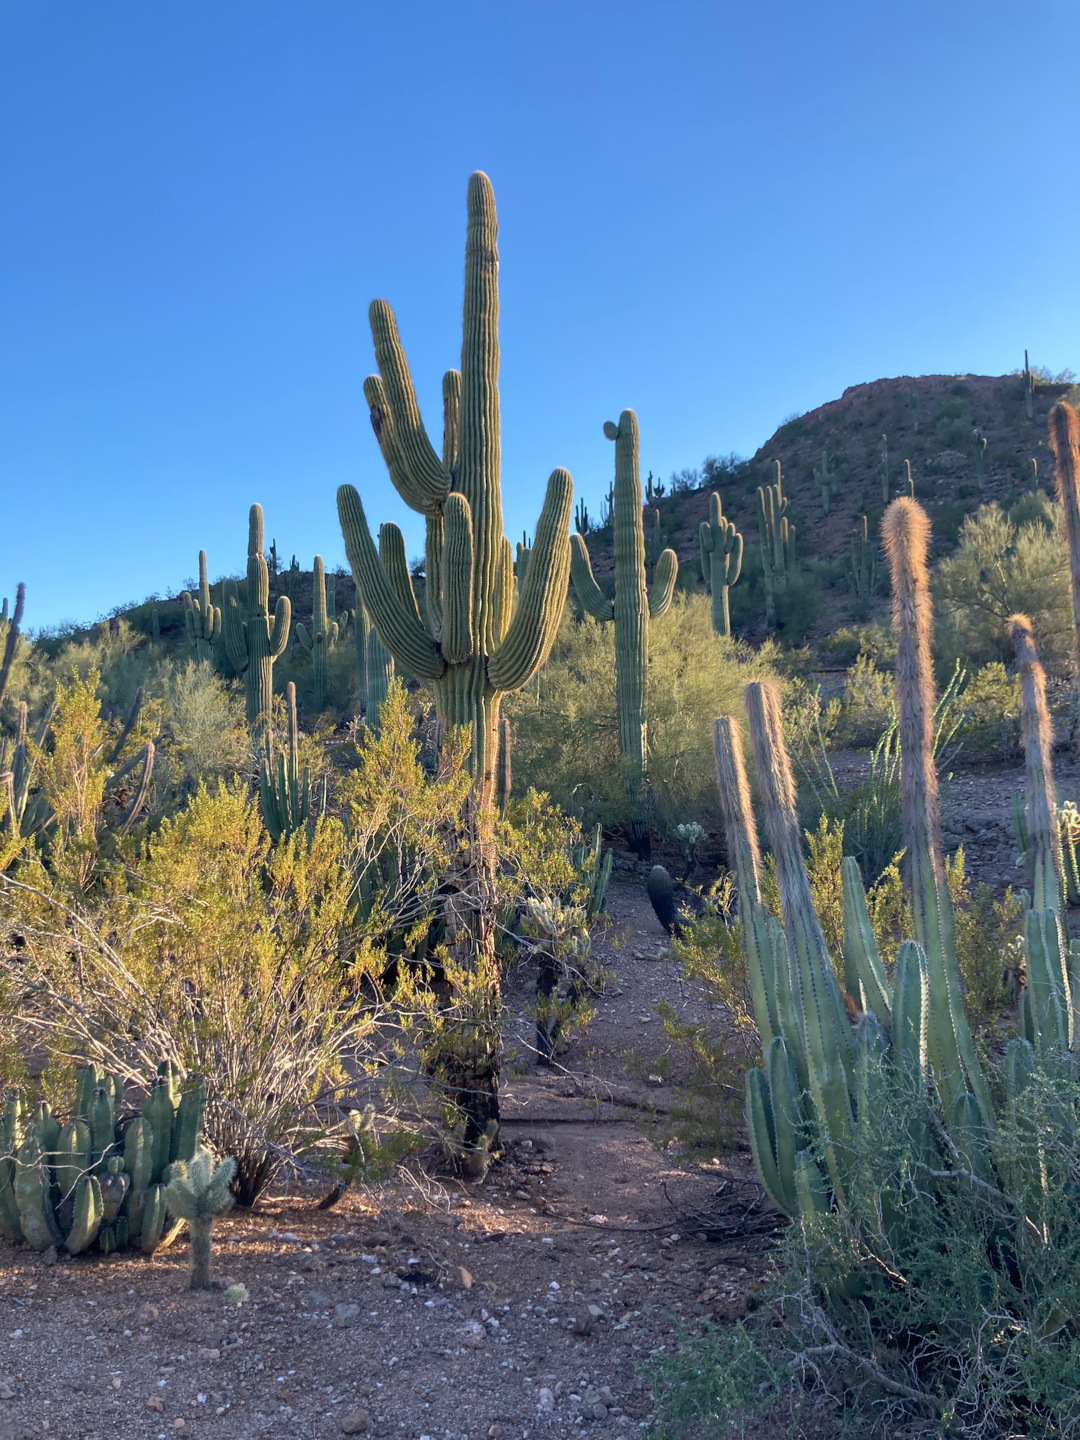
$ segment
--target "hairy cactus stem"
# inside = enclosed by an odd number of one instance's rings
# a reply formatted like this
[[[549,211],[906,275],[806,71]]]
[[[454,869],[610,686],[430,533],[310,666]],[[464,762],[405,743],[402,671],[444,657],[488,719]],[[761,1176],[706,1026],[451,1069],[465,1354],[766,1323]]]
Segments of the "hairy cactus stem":
[[[1061,909],[1062,864],[1061,844],[1052,766],[1051,726],[1047,707],[1045,675],[1037,654],[1031,621],[1025,614],[1014,614],[1007,622],[1007,632],[1013,644],[1022,691],[1021,736],[1025,755],[1027,827],[1029,843],[1034,852],[1034,875],[1032,908],[1039,911]]]
[[[892,612],[898,652],[894,671],[901,756],[901,815],[915,936],[927,957],[932,1002],[928,1049],[943,1095],[950,1107],[965,1090],[975,1094],[987,1118],[992,1114],[989,1092],[977,1059],[962,1002],[951,905],[943,868],[938,782],[933,753],[935,694],[930,647],[932,615],[926,560],[931,526],[923,508],[908,495],[891,502],[883,521],[883,538],[892,581]]]
[[[1072,664],[1074,685],[1080,689],[1080,488],[1080,420],[1075,409],[1067,403],[1061,401],[1051,409],[1049,417],[1049,439],[1055,458],[1055,481],[1058,499],[1063,508],[1068,549],[1073,620]]]

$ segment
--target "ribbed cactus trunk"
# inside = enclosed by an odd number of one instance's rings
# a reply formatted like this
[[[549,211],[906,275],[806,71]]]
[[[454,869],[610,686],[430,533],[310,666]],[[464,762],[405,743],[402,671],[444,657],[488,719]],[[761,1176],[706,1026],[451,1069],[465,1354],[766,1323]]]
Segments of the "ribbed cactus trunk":
[[[311,655],[314,703],[317,710],[322,710],[325,698],[327,670],[327,653],[336,643],[339,632],[339,626],[327,601],[327,587],[323,558],[316,554],[313,564],[313,582],[312,625],[310,633],[300,622],[295,627],[296,638]]]
[[[928,1041],[930,1056],[942,1093],[950,1105],[966,1091],[974,1095],[987,1117],[993,1112],[962,1003],[951,906],[942,860],[938,781],[933,754],[935,694],[930,647],[932,612],[926,561],[931,527],[925,512],[912,498],[903,496],[890,504],[883,521],[883,536],[891,574],[893,621],[898,650],[894,673],[901,754],[900,789],[903,833],[915,938],[927,956],[932,1004]]]
[[[1032,860],[1032,909],[1039,911],[1061,908],[1061,844],[1052,767],[1052,731],[1046,699],[1045,674],[1038,658],[1031,621],[1026,615],[1016,614],[1009,618],[1006,628],[1013,645],[1022,692],[1021,735],[1025,758],[1026,825]]]
[[[205,550],[200,550],[199,555],[199,573],[198,598],[194,599],[187,590],[181,596],[185,609],[185,626],[188,642],[194,657],[200,661],[213,662],[213,646],[221,635],[223,613],[212,604],[207,572],[207,559]]]
[[[579,534],[571,535],[571,571],[575,591],[584,610],[601,621],[614,620],[616,689],[619,748],[626,771],[629,806],[628,840],[644,859],[649,855],[649,831],[643,808],[647,771],[647,684],[650,618],[665,614],[671,603],[679,564],[674,551],[666,548],[657,559],[651,597],[646,584],[644,527],[639,464],[639,432],[637,418],[633,410],[624,410],[617,425],[605,421],[604,434],[615,443],[615,480],[613,490],[615,597],[611,601],[595,582],[585,542]]]
[[[1049,440],[1056,459],[1055,480],[1058,498],[1063,508],[1068,546],[1073,620],[1072,666],[1074,686],[1080,689],[1080,488],[1080,419],[1072,406],[1063,402],[1053,406],[1049,416]]]
[[[424,429],[393,312],[384,301],[375,301],[369,310],[379,373],[364,384],[372,423],[392,480],[405,502],[426,517],[425,617],[420,614],[397,526],[383,525],[377,555],[358,494],[350,485],[338,489],[339,516],[359,598],[384,646],[400,668],[433,688],[440,727],[470,727],[473,788],[443,888],[447,942],[453,962],[478,978],[475,1025],[463,1024],[461,1045],[441,1051],[433,1068],[464,1115],[464,1145],[475,1153],[489,1147],[498,1127],[499,980],[494,951],[494,795],[500,696],[527,683],[549,653],[563,610],[569,567],[568,535],[573,485],[566,470],[551,474],[528,568],[515,608],[511,549],[501,530],[497,219],[490,181],[478,172],[469,181],[461,370],[444,376],[443,456],[438,456]]]
[[[714,633],[729,637],[731,633],[729,605],[729,590],[740,578],[743,552],[743,538],[734,524],[723,516],[721,497],[714,491],[710,497],[709,519],[699,525],[700,562],[703,581],[711,596],[711,616]]]

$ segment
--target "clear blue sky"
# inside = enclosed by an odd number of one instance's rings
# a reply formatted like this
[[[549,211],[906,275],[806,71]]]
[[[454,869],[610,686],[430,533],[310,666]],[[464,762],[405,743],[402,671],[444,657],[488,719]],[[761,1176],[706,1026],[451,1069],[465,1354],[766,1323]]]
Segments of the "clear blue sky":
[[[614,463],[601,424],[631,405],[641,417],[643,466],[663,475],[715,453],[754,451],[782,419],[883,374],[1014,370],[1026,345],[1035,364],[1079,369],[1077,260],[1080,9],[1073,0],[906,0],[728,3],[465,0],[374,5],[364,0],[1,0],[0,26],[0,594],[27,581],[29,626],[91,618],[122,602],[177,589],[207,548],[212,576],[243,567],[248,504],[259,499],[283,554],[343,560],[334,499],[339,482],[356,483],[374,520],[409,516],[385,476],[360,389],[373,364],[365,307],[377,295],[394,304],[428,421],[438,431],[440,374],[459,359],[466,176],[478,167],[492,175],[501,220],[504,495],[508,535],[533,525],[550,468],[565,464],[595,514]]]

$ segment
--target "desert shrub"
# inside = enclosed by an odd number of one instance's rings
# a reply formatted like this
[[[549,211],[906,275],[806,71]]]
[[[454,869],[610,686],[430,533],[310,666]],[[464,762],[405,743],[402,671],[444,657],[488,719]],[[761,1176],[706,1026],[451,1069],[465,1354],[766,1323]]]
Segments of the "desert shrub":
[[[776,1346],[758,1332],[760,1327],[745,1327],[741,1322],[724,1331],[707,1324],[702,1336],[681,1336],[674,1353],[655,1356],[646,1371],[657,1410],[647,1440],[739,1440],[747,1435],[760,1433],[758,1426],[770,1410],[771,1432],[780,1435],[795,1433],[793,1422],[804,1406],[789,1403],[795,1398],[789,1368],[775,1356]]]
[[[1000,899],[996,899],[987,884],[981,882],[973,889],[966,873],[964,852],[962,846],[946,861],[946,875],[953,908],[957,959],[963,986],[964,1005],[973,1030],[982,1031],[994,1026],[1015,1003],[1022,987],[1024,902],[1009,886]]]
[[[1019,677],[1008,675],[1002,662],[994,661],[983,666],[966,681],[958,697],[956,741],[964,758],[979,758],[993,756],[1015,757],[1019,748],[1021,698]]]
[[[182,780],[190,789],[246,769],[250,762],[250,744],[244,714],[244,698],[236,682],[227,682],[209,663],[190,660],[169,668],[164,677],[165,715]]]
[[[870,656],[861,652],[847,672],[832,738],[834,744],[861,747],[874,743],[884,730],[892,723],[895,713],[892,675],[880,670]]]
[[[539,682],[507,698],[503,705],[513,724],[515,782],[548,793],[557,805],[580,818],[585,827],[600,822],[608,829],[621,827],[628,815],[624,778],[618,751],[614,669],[614,628],[587,618],[579,622],[567,617]],[[707,823],[718,816],[712,761],[712,723],[715,716],[742,712],[742,688],[748,680],[770,673],[771,664],[742,643],[715,636],[712,629],[707,596],[679,597],[666,615],[651,623],[648,686],[649,776],[656,822],[665,830],[691,818]]]
[[[973,417],[970,402],[961,395],[955,395],[940,406],[934,418],[935,427],[938,440],[943,448],[961,450],[968,448],[972,441]]]
[[[890,666],[895,659],[896,645],[890,629],[880,624],[869,624],[858,626],[844,626],[822,639],[818,647],[822,655],[843,663],[852,664],[860,655],[864,655],[880,666]]]
[[[1071,644],[1072,627],[1066,546],[1059,509],[1054,507],[1055,521],[1052,533],[1039,520],[1015,527],[996,503],[985,505],[962,523],[957,552],[938,563],[933,579],[938,621],[937,647],[944,663],[950,665],[959,659],[975,664],[1012,658],[1004,626],[1009,615],[1020,612],[1032,617],[1040,658],[1051,671],[1065,668]]]

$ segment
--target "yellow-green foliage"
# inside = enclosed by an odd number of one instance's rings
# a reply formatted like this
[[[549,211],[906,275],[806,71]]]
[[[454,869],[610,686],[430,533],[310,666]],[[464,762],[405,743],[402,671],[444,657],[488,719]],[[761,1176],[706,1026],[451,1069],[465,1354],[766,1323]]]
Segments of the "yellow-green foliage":
[[[846,673],[844,689],[835,712],[835,723],[829,726],[831,744],[859,747],[873,745],[895,718],[895,708],[892,676],[878,668],[873,657],[861,652]]]
[[[946,664],[1011,660],[1011,650],[1005,631],[1005,620],[1017,611],[1031,616],[1040,658],[1050,672],[1066,668],[1072,640],[1072,619],[1067,552],[1060,507],[1052,506],[1054,524],[1051,530],[1038,519],[1016,527],[996,503],[984,505],[965,519],[960,531],[958,550],[938,564],[933,580],[937,621],[936,646]]]
[[[1002,661],[993,661],[983,666],[974,673],[963,687],[958,700],[958,724],[956,739],[966,757],[1000,754],[1015,756],[1019,746],[1021,701],[1020,679],[1014,674],[1008,674]]]
[[[515,781],[549,793],[555,803],[580,816],[586,824],[620,825],[628,818],[624,773],[620,765],[615,695],[613,627],[588,618],[576,622],[568,613],[540,680],[503,702],[513,724]],[[648,772],[653,791],[656,819],[669,828],[682,821],[715,819],[718,810],[712,761],[712,724],[715,716],[742,713],[742,689],[747,681],[772,673],[770,651],[754,652],[749,646],[713,634],[708,596],[679,597],[665,615],[651,621],[648,687]]]
[[[965,869],[964,851],[961,846],[946,863],[946,874],[954,911],[957,957],[964,988],[964,1005],[973,1028],[978,1030],[993,1025],[1015,1001],[1022,987],[1024,899],[1007,886],[1001,899],[995,899],[988,885],[980,883],[973,890]]]

